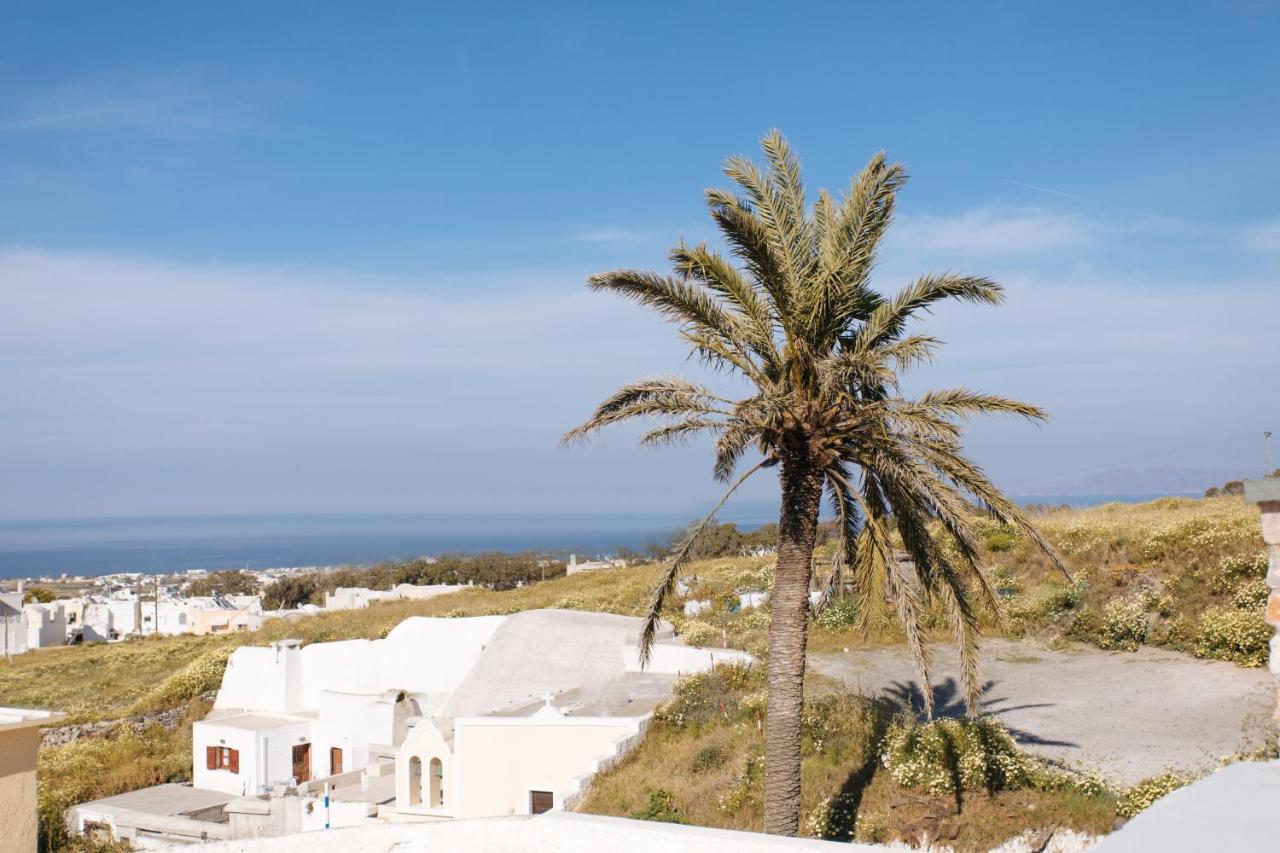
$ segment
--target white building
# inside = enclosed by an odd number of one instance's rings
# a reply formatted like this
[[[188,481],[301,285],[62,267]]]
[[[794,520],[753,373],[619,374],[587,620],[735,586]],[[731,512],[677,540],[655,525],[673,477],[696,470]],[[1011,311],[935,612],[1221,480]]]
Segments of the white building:
[[[23,604],[24,594],[23,585],[20,581],[15,592],[0,594],[0,656],[20,654],[32,649],[63,645],[66,639],[64,607],[61,602]]]
[[[377,601],[388,601],[405,599],[424,600],[465,589],[469,585],[452,585],[448,584],[428,585],[415,585],[403,583],[390,590],[376,590],[365,588],[339,587],[332,592],[325,592],[324,610],[337,610],[362,609]]]
[[[576,554],[571,554],[570,559],[566,567],[566,574],[572,575],[578,573],[611,569],[616,568],[622,568],[626,566],[626,561],[621,559],[590,560],[578,563]]]
[[[318,643],[278,642],[269,647],[241,647],[232,654],[211,713],[193,726],[194,784],[190,795],[165,795],[163,806],[153,805],[156,795],[136,792],[72,808],[71,823],[108,822],[122,838],[139,828],[159,825],[153,809],[163,808],[169,839],[199,835],[187,821],[197,812],[218,825],[207,832],[210,838],[289,833],[379,820],[412,820],[537,813],[571,804],[597,769],[621,755],[640,735],[654,706],[667,698],[678,674],[707,669],[719,661],[751,661],[742,651],[686,648],[664,626],[646,669],[640,670],[637,645],[641,619],[565,610],[538,610],[504,616],[406,619],[383,639]],[[207,803],[222,797],[221,820]]]

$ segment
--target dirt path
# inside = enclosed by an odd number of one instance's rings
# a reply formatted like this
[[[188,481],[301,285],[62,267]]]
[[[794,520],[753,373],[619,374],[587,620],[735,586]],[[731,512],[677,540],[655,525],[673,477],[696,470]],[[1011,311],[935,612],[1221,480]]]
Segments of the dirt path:
[[[1218,757],[1261,744],[1267,735],[1276,694],[1275,679],[1264,670],[1246,670],[1224,662],[1201,660],[1174,652],[1144,647],[1135,653],[1109,652],[1078,644],[1056,651],[1025,642],[990,639],[984,643],[982,674],[988,685],[983,702],[983,712],[999,717],[1026,749],[1070,765],[1096,769],[1125,784],[1170,768],[1189,772],[1213,769]],[[811,655],[811,667],[860,691],[904,696],[919,689],[907,653],[901,646]],[[957,684],[958,658],[950,648],[938,645],[934,650],[935,701],[941,713],[958,716],[965,713]]]

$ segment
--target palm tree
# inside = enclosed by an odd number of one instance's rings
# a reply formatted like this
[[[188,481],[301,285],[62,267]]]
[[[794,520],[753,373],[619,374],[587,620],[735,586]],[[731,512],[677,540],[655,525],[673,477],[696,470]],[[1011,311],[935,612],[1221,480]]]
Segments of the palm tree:
[[[718,503],[678,546],[651,600],[640,647],[646,659],[661,611],[697,536],[744,480],[763,468],[777,466],[781,493],[775,581],[771,589],[765,791],[765,832],[795,835],[799,822],[802,694],[816,531],[825,492],[842,532],[826,590],[848,574],[864,620],[893,600],[932,713],[928,654],[921,621],[928,608],[938,608],[950,622],[961,654],[963,680],[971,714],[978,695],[976,601],[1000,611],[998,599],[980,564],[980,544],[973,527],[975,505],[1031,538],[1065,574],[1061,561],[1019,509],[961,451],[961,421],[974,414],[1007,413],[1038,421],[1047,417],[1041,409],[1015,400],[961,389],[933,391],[912,400],[901,395],[898,379],[913,366],[931,360],[940,340],[906,331],[910,319],[944,299],[999,304],[1003,288],[986,278],[947,274],[923,276],[890,298],[871,289],[869,278],[907,172],[877,153],[839,200],[823,190],[809,208],[797,158],[776,129],[762,139],[768,169],[740,156],[728,159],[723,171],[742,191],[708,190],[705,202],[738,265],[704,245],[679,244],[669,253],[675,275],[623,269],[591,276],[588,287],[633,299],[679,325],[682,338],[705,363],[747,379],[752,393],[735,401],[686,379],[661,375],[626,385],[599,406],[589,420],[564,436],[571,443],[607,425],[635,418],[659,417],[664,422],[644,435],[641,444],[662,444],[706,433],[715,437],[715,478],[732,484]],[[754,447],[763,459],[735,478],[741,459]],[[911,564],[895,559],[895,532]]]

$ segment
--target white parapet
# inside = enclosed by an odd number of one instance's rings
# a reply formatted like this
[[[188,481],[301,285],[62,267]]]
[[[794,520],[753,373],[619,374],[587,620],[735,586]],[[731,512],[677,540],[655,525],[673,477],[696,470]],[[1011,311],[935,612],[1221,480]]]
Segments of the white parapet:
[[[534,817],[504,817],[408,824],[376,825],[272,838],[245,839],[200,846],[201,853],[350,853],[357,850],[366,853],[538,853],[553,851],[560,853],[652,853],[656,850],[693,851],[700,853],[882,853],[886,848],[873,845],[822,841],[574,813],[552,812]]]

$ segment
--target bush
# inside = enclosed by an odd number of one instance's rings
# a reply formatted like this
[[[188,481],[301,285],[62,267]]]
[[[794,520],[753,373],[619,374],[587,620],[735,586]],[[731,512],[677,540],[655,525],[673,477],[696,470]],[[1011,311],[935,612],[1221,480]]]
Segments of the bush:
[[[1237,588],[1241,579],[1253,579],[1262,580],[1265,576],[1268,566],[1268,552],[1260,551],[1247,556],[1230,556],[1222,558],[1209,578],[1209,590],[1216,594],[1225,594]]]
[[[694,756],[690,764],[690,771],[695,775],[703,773],[721,766],[729,757],[728,752],[721,746],[717,744],[711,744],[701,748]]]
[[[1117,805],[1117,813],[1123,818],[1131,818],[1151,806],[1154,802],[1175,790],[1188,784],[1192,780],[1177,773],[1167,772],[1144,780],[1126,791],[1120,798]]]
[[[747,757],[742,773],[738,777],[730,791],[721,797],[720,806],[722,811],[736,812],[749,805],[759,805],[762,801],[765,763],[763,754],[754,752]]]
[[[1149,627],[1147,612],[1140,600],[1134,599],[1115,599],[1107,604],[1103,612],[1104,621],[1096,641],[1100,648],[1129,651],[1136,651],[1147,638]]]
[[[711,670],[682,677],[674,685],[673,698],[653,712],[655,720],[679,728],[700,726],[715,716],[730,719],[737,717],[741,710],[741,701],[745,695],[762,684],[762,675],[748,665],[734,664],[719,664]]]
[[[1000,531],[987,535],[984,540],[984,543],[988,549],[993,552],[1003,552],[1011,550],[1018,542],[1016,534],[1011,531]]]
[[[704,647],[716,642],[721,638],[721,631],[714,626],[704,622],[693,620],[685,623],[681,631],[680,635],[686,644],[695,647]]]
[[[818,614],[815,620],[820,627],[827,630],[838,630],[849,627],[855,624],[858,618],[856,603],[852,596],[843,596],[834,599]]]
[[[675,805],[673,796],[671,792],[660,788],[651,788],[647,790],[648,800],[644,809],[632,813],[631,817],[636,819],[670,823],[686,824],[687,822],[681,815]]]
[[[886,735],[881,761],[895,781],[901,786],[934,794],[954,793],[957,789],[995,791],[1025,787],[1033,783],[1038,767],[1034,759],[1021,752],[1003,725],[991,719],[938,720],[923,724],[910,717],[901,716],[892,723]]]
[[[823,839],[841,841],[848,841],[852,839],[857,817],[858,798],[852,793],[838,793],[822,799],[811,813],[807,822],[807,827],[811,835]]]
[[[1199,625],[1199,631],[1194,652],[1198,657],[1225,660],[1249,667],[1261,667],[1266,665],[1269,651],[1269,643],[1274,632],[1259,612],[1220,607],[1213,607],[1202,614]]]
[[[1241,584],[1237,589],[1232,599],[1233,606],[1239,610],[1255,611],[1260,612],[1265,608],[1270,591],[1264,579],[1254,579]]]

